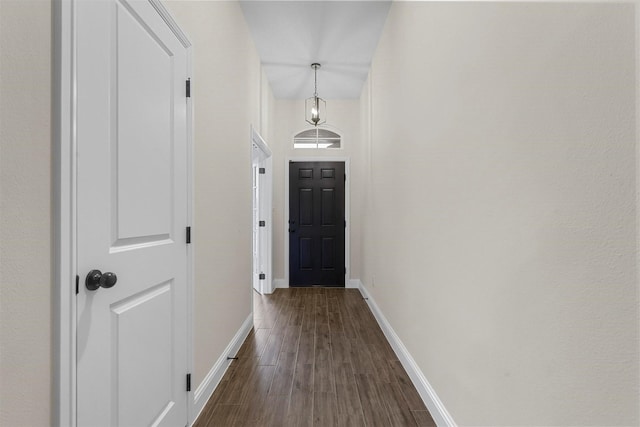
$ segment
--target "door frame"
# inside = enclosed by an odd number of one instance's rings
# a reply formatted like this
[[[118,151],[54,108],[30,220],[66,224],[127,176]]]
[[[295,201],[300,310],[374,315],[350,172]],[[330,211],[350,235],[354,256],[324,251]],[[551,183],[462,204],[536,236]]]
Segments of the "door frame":
[[[259,239],[258,256],[260,268],[265,275],[265,279],[258,285],[258,291],[262,294],[270,294],[273,292],[272,265],[272,242],[273,226],[272,222],[273,190],[273,182],[272,151],[259,133],[251,125],[251,135],[250,139],[252,158],[251,164],[252,174],[254,166],[265,168],[265,174],[258,175],[259,201],[258,209],[259,217],[265,220],[264,239]],[[254,145],[259,152],[259,158],[254,158]],[[252,256],[252,283],[255,279],[253,272],[255,268],[253,264],[253,253]],[[255,224],[252,224],[252,236],[255,230]],[[252,209],[253,206],[254,194],[252,194]],[[253,282],[252,289],[255,289]],[[252,242],[256,242],[253,237]]]
[[[291,162],[341,162],[345,164],[345,172],[346,176],[345,185],[345,218],[346,222],[345,233],[345,266],[346,270],[345,279],[345,288],[350,288],[350,236],[351,232],[350,209],[350,184],[351,180],[350,165],[350,157],[346,156],[288,156],[285,160],[285,171],[284,216],[283,228],[284,234],[284,259],[285,265],[284,278],[286,287],[290,287],[290,262],[289,255],[290,251],[288,226],[289,214],[289,171]]]
[[[76,5],[83,0],[55,0],[52,5],[53,23],[53,63],[52,106],[53,141],[52,154],[53,252],[52,267],[53,273],[52,312],[52,371],[53,375],[52,424],[56,426],[73,426],[77,425],[76,412],[76,376],[77,365],[76,354],[77,312],[76,289],[79,279],[77,269],[77,209],[77,142],[76,53],[77,37],[75,21]],[[187,220],[193,225],[193,98],[187,98],[187,209]],[[187,362],[189,371],[193,371],[193,247],[189,244],[187,255],[187,328],[188,334]],[[154,8],[186,49],[188,74],[193,79],[192,56],[192,45],[171,14],[159,0],[147,0]],[[190,394],[187,410],[188,422],[192,422],[194,401]]]

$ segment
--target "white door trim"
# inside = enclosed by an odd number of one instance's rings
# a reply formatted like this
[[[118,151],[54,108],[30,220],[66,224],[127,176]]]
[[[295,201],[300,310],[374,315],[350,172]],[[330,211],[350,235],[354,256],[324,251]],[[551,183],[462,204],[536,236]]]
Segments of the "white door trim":
[[[53,379],[54,383],[53,402],[53,426],[74,426],[76,422],[76,370],[76,321],[75,275],[76,269],[76,196],[75,187],[76,159],[74,155],[76,151],[75,80],[75,39],[73,34],[75,11],[73,0],[53,2],[54,48],[53,120],[54,128],[53,170],[54,236],[54,309],[53,342],[54,348]]]
[[[349,288],[350,272],[350,232],[351,228],[350,211],[350,183],[351,179],[350,166],[350,157],[338,156],[321,156],[317,157],[307,156],[288,156],[285,160],[285,171],[284,216],[284,221],[283,225],[284,235],[284,263],[285,287],[289,287],[290,274],[289,269],[290,265],[289,260],[289,234],[288,230],[289,210],[289,176],[290,162],[343,162],[345,166],[346,181],[345,182],[345,218],[346,222],[345,235],[345,266],[346,270],[345,281],[345,288]]]
[[[259,292],[262,294],[269,294],[273,292],[272,263],[272,240],[273,230],[272,217],[273,179],[272,152],[260,134],[251,126],[251,133],[250,142],[252,145],[252,168],[255,166],[265,168],[265,174],[258,177],[260,192],[258,211],[261,218],[265,221],[266,225],[263,231],[264,239],[260,239],[258,251],[260,268],[265,275],[265,279],[259,284]],[[260,153],[259,158],[254,159],[253,152],[254,145]]]
[[[77,200],[76,156],[77,150],[76,125],[77,102],[76,95],[76,6],[79,2],[92,0],[58,0],[53,2],[53,39],[54,48],[53,63],[54,76],[53,91],[53,121],[54,131],[53,165],[54,243],[53,270],[54,280],[53,365],[53,405],[52,425],[57,426],[76,426],[76,286],[78,277],[76,264],[77,242],[76,228],[77,222],[76,210]],[[192,70],[191,59],[191,43],[159,0],[148,0],[187,50],[187,64],[190,75]],[[189,170],[188,218],[193,217],[192,148],[193,107],[192,102],[188,102],[187,135]],[[188,253],[189,268],[187,283],[189,302],[188,310],[189,360],[189,369],[192,370],[192,301],[193,295],[192,282],[193,248]],[[188,417],[191,422],[192,396],[189,400]]]

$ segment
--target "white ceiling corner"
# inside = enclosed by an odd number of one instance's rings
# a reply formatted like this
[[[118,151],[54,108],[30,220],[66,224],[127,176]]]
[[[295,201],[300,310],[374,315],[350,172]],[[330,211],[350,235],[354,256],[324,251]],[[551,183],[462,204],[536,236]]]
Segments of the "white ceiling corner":
[[[266,74],[276,98],[303,99],[313,95],[313,71],[310,64],[316,61],[323,66],[318,70],[318,94],[325,99],[358,99],[368,74],[373,55],[385,23],[391,2],[387,0],[378,1],[354,0],[344,1],[240,0],[241,6]]]

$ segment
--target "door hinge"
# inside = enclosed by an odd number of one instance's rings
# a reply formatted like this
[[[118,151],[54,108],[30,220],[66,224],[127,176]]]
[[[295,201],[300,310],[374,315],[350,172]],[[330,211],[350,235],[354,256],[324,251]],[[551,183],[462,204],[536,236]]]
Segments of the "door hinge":
[[[346,183],[346,174],[344,174],[344,180]]]
[[[266,168],[259,168],[259,174],[266,174]]]
[[[186,243],[189,244],[191,243],[191,228],[192,227],[188,226],[186,228]]]
[[[191,97],[191,82],[189,77],[186,81],[186,97],[189,98]]]
[[[345,266],[344,271],[345,276],[347,274],[347,270]]]
[[[259,280],[265,280],[266,277],[264,273],[260,273],[259,276]]]
[[[75,283],[76,287],[76,296],[79,292],[79,275],[76,275],[76,279]]]
[[[260,220],[262,221],[259,221],[259,227],[264,227],[266,226],[266,222],[264,220]]]
[[[344,226],[346,229],[347,224],[346,220],[344,220]]]
[[[186,391],[189,392],[191,391],[191,375],[190,373],[186,375]]]

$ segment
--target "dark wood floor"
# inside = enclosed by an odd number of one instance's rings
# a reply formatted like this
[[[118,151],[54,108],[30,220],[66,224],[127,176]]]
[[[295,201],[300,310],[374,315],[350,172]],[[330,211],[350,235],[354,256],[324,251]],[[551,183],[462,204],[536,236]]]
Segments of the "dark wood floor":
[[[358,290],[327,288],[293,288],[289,289],[277,289],[273,295],[254,295],[254,328],[237,355],[238,360],[233,362],[195,424],[196,427],[231,426],[436,426]]]

